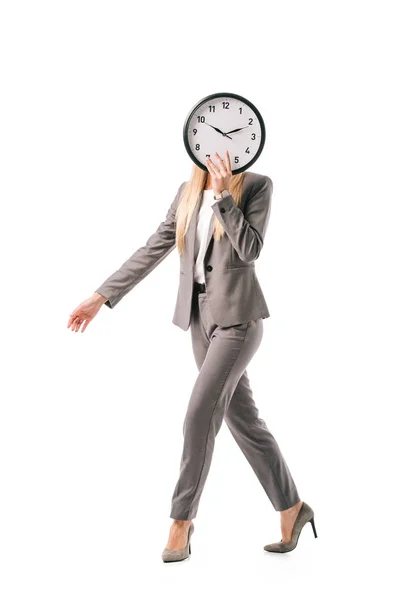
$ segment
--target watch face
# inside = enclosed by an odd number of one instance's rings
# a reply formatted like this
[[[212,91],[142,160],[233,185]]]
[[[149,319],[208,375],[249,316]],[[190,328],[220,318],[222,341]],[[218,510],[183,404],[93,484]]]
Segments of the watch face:
[[[231,162],[232,174],[237,174],[249,168],[257,159],[260,155],[265,142],[265,126],[261,115],[257,108],[249,101],[243,97],[233,93],[218,93],[207,96],[198,102],[188,115],[184,123],[183,134],[185,147],[192,161],[203,170],[209,172],[204,162],[208,156],[219,167],[213,152],[217,152],[224,159],[226,150],[228,150]]]

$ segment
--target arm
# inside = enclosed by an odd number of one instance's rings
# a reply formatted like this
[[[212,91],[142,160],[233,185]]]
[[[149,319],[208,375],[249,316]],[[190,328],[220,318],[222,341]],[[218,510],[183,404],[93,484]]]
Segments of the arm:
[[[136,250],[133,255],[124,262],[121,267],[106,279],[100,287],[94,290],[99,294],[107,298],[106,305],[110,308],[114,308],[121,299],[141,281],[159,264],[172,252],[176,245],[176,226],[175,217],[182,190],[186,182],[182,182],[168,211],[165,220],[161,222],[156,231],[150,236],[145,245]]]
[[[272,180],[266,175],[252,192],[245,205],[244,212],[236,205],[231,195],[227,196],[211,205],[216,216],[222,225],[228,237],[239,256],[242,261],[251,262],[259,257],[262,247],[270,215],[271,199],[273,188]]]

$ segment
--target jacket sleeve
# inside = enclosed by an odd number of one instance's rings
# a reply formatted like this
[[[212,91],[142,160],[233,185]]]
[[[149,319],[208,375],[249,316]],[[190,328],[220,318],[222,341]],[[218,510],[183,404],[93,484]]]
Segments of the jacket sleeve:
[[[174,199],[167,213],[165,220],[161,222],[156,231],[150,236],[145,245],[136,250],[121,266],[121,267],[107,278],[95,291],[107,298],[105,304],[110,308],[114,308],[123,297],[150,273],[159,264],[172,252],[176,245],[176,223],[175,218],[177,209],[183,188],[186,182],[183,182],[179,187]]]
[[[222,225],[228,237],[239,256],[242,261],[250,262],[258,258],[262,248],[270,214],[273,185],[272,181],[268,176],[263,176],[261,182],[257,182],[251,191],[243,211],[236,205],[231,195],[225,197],[211,205],[216,216]]]

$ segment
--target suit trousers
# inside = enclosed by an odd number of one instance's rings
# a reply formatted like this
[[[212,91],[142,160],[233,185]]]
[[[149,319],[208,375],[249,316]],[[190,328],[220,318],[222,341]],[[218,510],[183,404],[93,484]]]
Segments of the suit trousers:
[[[253,397],[246,368],[260,345],[263,335],[263,317],[228,327],[217,326],[213,321],[207,301],[207,293],[194,290],[191,311],[191,337],[194,356],[199,372],[192,391],[183,425],[184,438],[179,477],[172,496],[170,517],[179,520],[192,520],[197,514],[200,499],[211,464],[216,436],[224,419],[234,438],[254,471],[276,511],[284,510],[301,501],[293,479],[275,438],[259,415]]]

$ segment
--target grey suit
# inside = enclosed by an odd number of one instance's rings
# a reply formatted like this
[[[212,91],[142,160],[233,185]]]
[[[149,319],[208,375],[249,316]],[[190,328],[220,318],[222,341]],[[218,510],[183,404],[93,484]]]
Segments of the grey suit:
[[[211,313],[216,324],[225,327],[260,317],[264,318],[269,317],[269,311],[255,271],[255,262],[261,251],[269,218],[273,185],[269,177],[246,170],[244,175],[241,207],[236,206],[231,195],[214,203],[212,207],[216,216],[223,226],[226,233],[219,242],[214,241],[212,234],[212,218],[210,222],[204,265],[208,300]],[[96,291],[108,299],[105,304],[113,309],[122,298],[154,269],[175,247],[175,213],[186,182],[182,182],[164,220],[143,246],[124,262],[118,270],[109,277],[104,282]],[[201,199],[200,193],[185,239],[185,249],[180,258],[180,280],[174,314],[172,322],[184,330],[188,330],[190,323],[194,265],[194,248],[197,218]]]
[[[183,426],[184,442],[179,475],[172,498],[170,517],[176,519],[192,519],[196,516],[200,499],[211,463],[215,439],[224,418],[237,443],[246,457],[276,510],[284,510],[298,502],[300,498],[291,474],[275,439],[258,413],[252,394],[246,368],[260,345],[263,335],[263,319],[270,315],[255,273],[254,262],[260,255],[270,213],[272,182],[268,177],[247,171],[244,178],[241,208],[237,207],[230,195],[212,205],[213,210],[222,224],[226,233],[218,243],[212,239],[212,218],[209,227],[206,253],[204,258],[205,290],[195,288],[193,278],[195,261],[194,250],[197,219],[200,203],[200,195],[188,230],[184,252],[180,258],[180,281],[173,322],[184,330],[190,327],[193,351],[199,372],[191,394]],[[143,247],[139,248],[129,259],[96,290],[108,299],[106,305],[112,308],[136,285],[156,267],[175,247],[175,214],[185,182],[180,186],[165,219]]]

